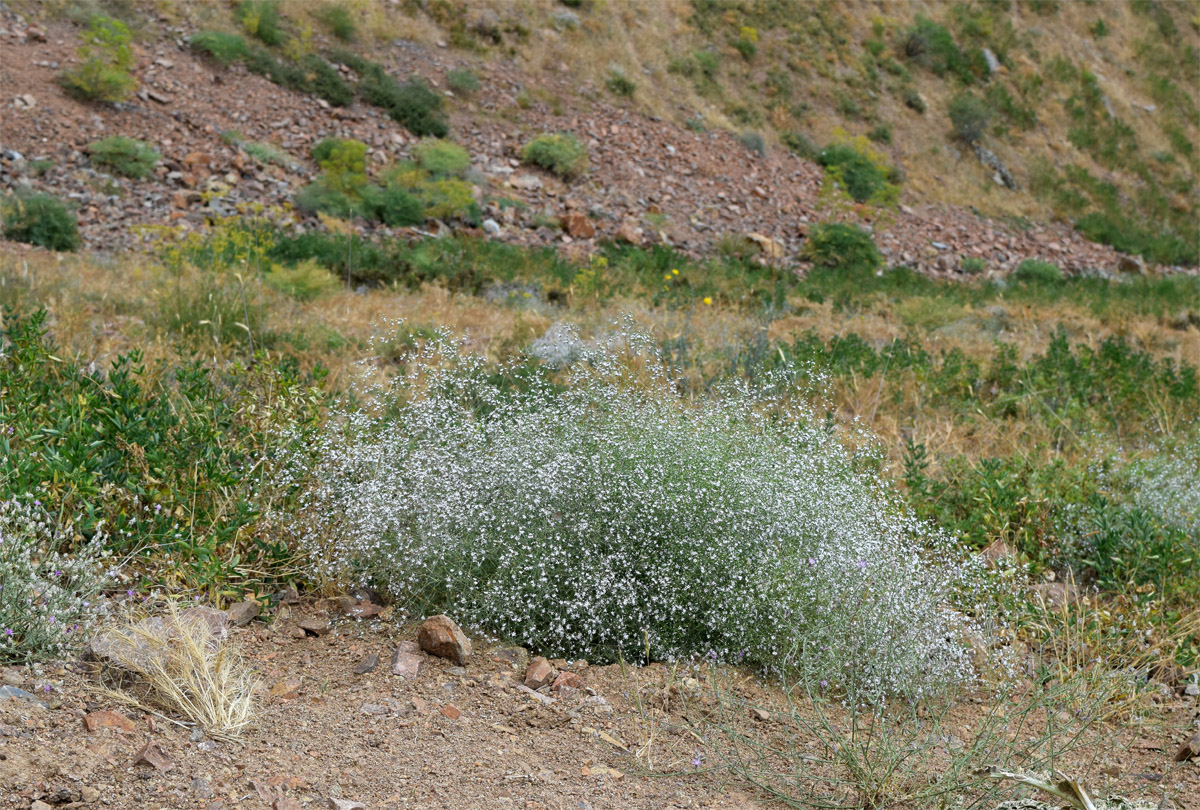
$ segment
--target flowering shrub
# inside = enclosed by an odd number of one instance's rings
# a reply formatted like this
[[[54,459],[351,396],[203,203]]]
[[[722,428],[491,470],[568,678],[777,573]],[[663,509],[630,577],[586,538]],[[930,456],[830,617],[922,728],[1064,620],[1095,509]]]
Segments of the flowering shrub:
[[[85,630],[97,612],[95,598],[105,578],[98,569],[102,560],[103,536],[98,534],[91,542],[69,556],[52,551],[66,543],[61,535],[70,531],[58,528],[37,503],[14,499],[0,502],[0,663],[22,663],[30,660],[61,655],[86,638]]]
[[[407,361],[407,373],[381,398],[377,412],[345,411],[318,441],[294,526],[323,575],[346,584],[362,580],[384,588],[413,613],[447,612],[472,626],[551,654],[605,660],[703,655],[749,663],[780,674],[854,685],[873,694],[915,694],[971,675],[957,627],[965,621],[947,605],[960,573],[945,540],[902,510],[879,478],[864,472],[866,458],[847,449],[833,429],[789,401],[786,375],[777,375],[762,389],[730,389],[692,405],[682,405],[648,339],[624,332],[595,348],[579,343],[580,360],[554,375],[526,361],[496,370],[481,358],[455,351],[446,339],[431,341]]]

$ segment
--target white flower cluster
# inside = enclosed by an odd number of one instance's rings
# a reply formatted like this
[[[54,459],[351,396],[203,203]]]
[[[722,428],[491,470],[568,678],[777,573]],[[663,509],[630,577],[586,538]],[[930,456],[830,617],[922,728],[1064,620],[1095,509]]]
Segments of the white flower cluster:
[[[1195,538],[1200,538],[1200,441],[1194,441],[1175,453],[1158,455],[1153,460],[1136,465],[1134,499],[1139,507],[1158,516],[1167,524],[1182,530]]]
[[[305,483],[295,527],[323,574],[347,585],[362,580],[385,589],[414,614],[443,611],[476,628],[554,655],[604,660],[701,656],[747,662],[776,673],[855,687],[856,694],[917,695],[973,676],[963,642],[964,618],[948,606],[967,569],[948,540],[905,512],[889,488],[843,445],[836,430],[789,400],[796,387],[782,374],[757,388],[729,388],[696,403],[682,404],[646,338],[622,333],[598,348],[583,348],[580,360],[558,375],[536,376],[514,391],[481,359],[444,344],[427,346],[372,413],[351,409],[336,419],[314,449],[315,465],[290,473]]]
[[[59,527],[40,507],[35,500],[0,501],[0,663],[22,663],[33,659],[60,656],[86,640],[86,631],[100,610],[97,596],[107,576],[103,570],[103,537],[99,536],[67,555],[55,551],[70,543],[71,527]]]

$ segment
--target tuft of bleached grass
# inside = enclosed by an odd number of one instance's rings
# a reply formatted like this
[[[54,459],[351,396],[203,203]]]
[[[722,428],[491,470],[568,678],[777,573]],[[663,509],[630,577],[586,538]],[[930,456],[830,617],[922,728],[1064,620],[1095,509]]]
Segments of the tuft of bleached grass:
[[[165,613],[152,621],[129,621],[107,632],[108,657],[113,665],[102,680],[100,690],[111,698],[167,718],[176,723],[199,726],[212,739],[236,739],[257,718],[260,687],[258,679],[229,640],[213,635],[211,627],[202,617],[184,610],[176,602],[168,602]]]

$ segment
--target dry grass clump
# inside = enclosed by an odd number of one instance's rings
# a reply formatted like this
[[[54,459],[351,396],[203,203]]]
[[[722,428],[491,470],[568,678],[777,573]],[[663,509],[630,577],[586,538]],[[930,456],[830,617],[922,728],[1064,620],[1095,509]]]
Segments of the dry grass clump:
[[[197,609],[183,610],[176,602],[168,602],[164,614],[135,622],[129,621],[103,635],[108,666],[102,672],[100,691],[113,699],[166,717],[179,724],[193,724],[215,739],[234,739],[257,717],[258,679],[226,637],[223,624],[215,634],[214,625]]]

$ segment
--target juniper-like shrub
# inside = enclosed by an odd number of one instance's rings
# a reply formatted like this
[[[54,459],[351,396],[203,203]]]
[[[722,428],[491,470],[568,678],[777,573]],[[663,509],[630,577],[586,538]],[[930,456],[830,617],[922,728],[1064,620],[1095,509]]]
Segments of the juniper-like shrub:
[[[447,339],[405,342],[421,348],[406,357],[406,372],[367,409],[338,413],[311,449],[313,461],[289,465],[288,483],[299,483],[301,508],[291,523],[321,576],[341,585],[369,583],[384,590],[413,616],[445,612],[469,626],[549,655],[604,661],[703,657],[748,663],[775,674],[855,687],[858,693],[919,695],[972,676],[962,640],[965,619],[949,605],[965,573],[949,540],[907,513],[860,453],[850,451],[836,430],[795,402],[796,388],[783,373],[759,389],[734,389],[683,405],[649,339],[626,332],[580,352],[580,360],[554,373],[524,357],[501,369],[455,348]]]

